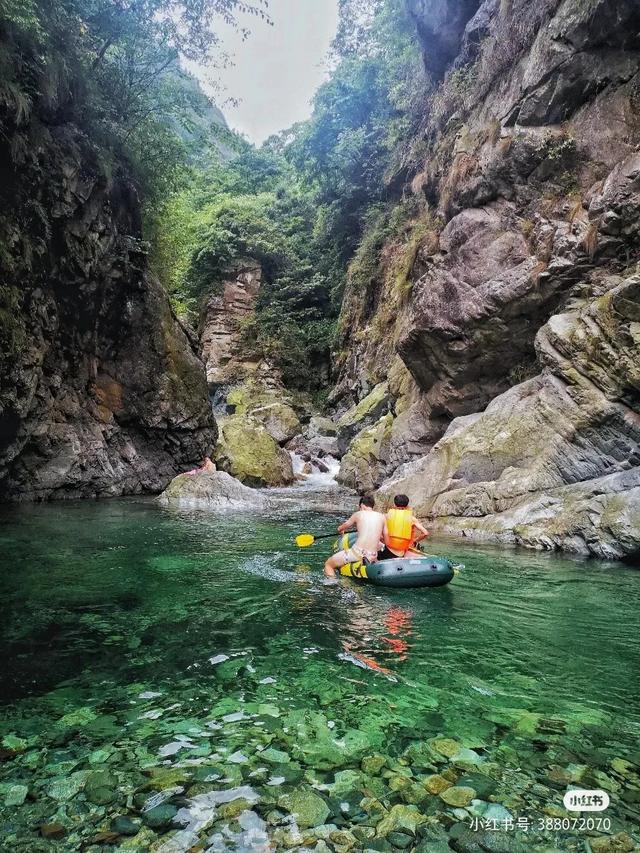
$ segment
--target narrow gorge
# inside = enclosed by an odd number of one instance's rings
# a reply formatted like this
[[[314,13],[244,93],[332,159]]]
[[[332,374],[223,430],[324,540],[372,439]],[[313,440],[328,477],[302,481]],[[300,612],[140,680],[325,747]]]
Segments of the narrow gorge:
[[[640,109],[640,0],[0,0],[0,851],[27,853],[629,853],[640,850]]]
[[[126,150],[113,150],[81,116],[92,100],[76,69],[54,74],[56,56],[41,61],[13,23],[1,36],[7,82],[2,99],[2,389],[0,395],[0,490],[5,501],[159,493],[172,477],[208,456],[248,486],[279,486],[295,479],[288,449],[300,453],[312,469],[328,456],[341,457],[339,482],[357,491],[405,492],[434,531],[615,559],[637,557],[640,540],[640,302],[640,11],[632,0],[547,0],[534,6],[519,0],[406,0],[402,49],[419,56],[421,80],[400,104],[388,96],[381,122],[404,121],[393,143],[376,148],[375,173],[339,198],[328,169],[339,168],[316,150],[328,108],[319,95],[311,125],[297,139],[257,149],[218,146],[223,172],[203,173],[189,238],[174,247],[170,214],[148,242],[144,193]],[[167,282],[166,244],[184,257],[179,287]],[[303,188],[311,150],[315,159],[315,197]]]

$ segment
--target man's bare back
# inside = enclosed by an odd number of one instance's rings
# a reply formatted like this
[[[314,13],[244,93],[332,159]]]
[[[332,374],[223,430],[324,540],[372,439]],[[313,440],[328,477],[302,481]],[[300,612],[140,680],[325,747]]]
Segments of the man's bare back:
[[[324,573],[329,577],[335,577],[335,570],[349,563],[365,560],[371,562],[376,561],[386,517],[381,513],[375,511],[373,498],[365,495],[360,501],[359,510],[337,528],[338,532],[342,534],[355,526],[357,531],[357,539],[353,546],[347,549],[339,551],[326,560]]]
[[[385,519],[384,515],[374,510],[360,510],[352,515],[341,527],[349,528],[355,525],[357,530],[357,538],[355,546],[359,548],[364,552],[373,553],[377,554],[381,540]]]

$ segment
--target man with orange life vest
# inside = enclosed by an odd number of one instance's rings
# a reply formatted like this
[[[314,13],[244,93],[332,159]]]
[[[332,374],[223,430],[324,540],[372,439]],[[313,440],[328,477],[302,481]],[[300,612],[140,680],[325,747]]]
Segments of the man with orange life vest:
[[[383,533],[385,547],[378,559],[391,559],[395,557],[403,557],[415,544],[428,536],[428,532],[414,516],[409,506],[409,499],[407,495],[399,494],[394,497],[394,507],[387,511]]]

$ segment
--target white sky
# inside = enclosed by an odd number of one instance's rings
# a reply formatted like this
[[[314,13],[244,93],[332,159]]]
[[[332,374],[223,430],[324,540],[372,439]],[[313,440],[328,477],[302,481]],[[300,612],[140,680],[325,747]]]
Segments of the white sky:
[[[226,91],[214,97],[232,128],[245,135],[253,143],[260,144],[270,135],[308,117],[311,111],[310,100],[327,75],[324,60],[337,28],[337,0],[269,0],[268,12],[273,22],[273,27],[254,17],[241,18],[241,23],[252,31],[244,43],[239,34],[226,27],[221,33],[224,49],[233,56],[234,65],[221,70],[205,69],[192,65],[188,68],[200,79],[206,91],[212,92],[207,85],[207,77],[218,78]],[[241,101],[237,106],[224,102],[227,97]]]

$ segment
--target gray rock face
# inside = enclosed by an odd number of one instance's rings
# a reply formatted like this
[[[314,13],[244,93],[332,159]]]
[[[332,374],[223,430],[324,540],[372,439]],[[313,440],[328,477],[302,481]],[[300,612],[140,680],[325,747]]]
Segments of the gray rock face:
[[[415,22],[423,47],[423,55],[426,68],[437,78],[441,77],[447,67],[452,63],[459,51],[465,27],[481,5],[481,0],[408,0],[407,6]]]
[[[640,553],[640,275],[610,283],[605,293],[553,318],[541,329],[536,343],[545,372],[493,399],[485,412],[457,419],[424,460],[403,467],[383,488],[384,492],[407,491],[420,514],[430,517],[438,529],[461,532],[472,538],[492,538],[540,548],[558,548],[579,553],[615,558]]]
[[[257,365],[243,358],[241,346],[241,322],[253,315],[261,285],[262,271],[259,265],[248,260],[246,264],[229,273],[227,280],[223,282],[220,293],[216,293],[210,296],[202,312],[200,323],[200,342],[202,358],[205,364],[208,384],[213,387],[241,380],[245,374],[255,371]]]
[[[176,472],[210,453],[216,440],[216,427],[209,404],[203,368],[189,332],[177,321],[159,284],[149,275],[140,237],[140,204],[133,186],[117,171],[112,179],[98,162],[93,144],[74,125],[39,122],[37,102],[29,122],[19,129],[26,146],[22,154],[9,153],[15,129],[3,113],[0,156],[6,167],[1,193],[0,238],[4,246],[2,299],[15,299],[13,311],[0,313],[0,496],[4,499],[35,499],[113,495],[161,490]],[[38,231],[29,212],[37,208],[44,218]]]
[[[345,335],[339,360],[341,371],[332,402],[355,409],[380,382],[388,382],[386,408],[348,437],[339,478],[356,488],[373,488],[394,475],[421,497],[424,512],[435,517],[435,525],[525,541],[521,521],[506,522],[519,506],[563,489],[561,501],[596,501],[587,484],[599,481],[616,496],[599,523],[597,501],[589,509],[592,519],[575,534],[563,529],[551,536],[549,515],[529,537],[531,542],[548,534],[552,546],[613,555],[631,552],[632,544],[605,532],[607,512],[634,494],[630,472],[635,466],[635,405],[617,373],[620,363],[634,376],[630,361],[591,326],[622,323],[601,308],[608,294],[619,302],[623,275],[628,293],[635,263],[640,256],[640,49],[637,2],[589,0],[432,3],[409,0],[429,72],[444,81],[434,87],[425,121],[428,155],[412,179],[411,190],[427,202],[418,248],[404,288],[398,292],[396,269],[386,260],[402,256],[402,240],[385,245],[378,274],[365,298],[348,284],[343,307]],[[580,336],[591,330],[599,346],[585,351],[557,331],[578,311]],[[561,444],[562,423],[581,438]],[[629,348],[635,320],[621,332]],[[430,65],[430,54],[449,64],[443,70]],[[589,430],[579,431],[587,410]]]
[[[248,487],[224,471],[216,471],[208,473],[202,472],[190,475],[186,473],[175,477],[158,499],[162,505],[183,508],[210,509],[215,511],[261,509],[265,507],[265,500],[259,491]]]

